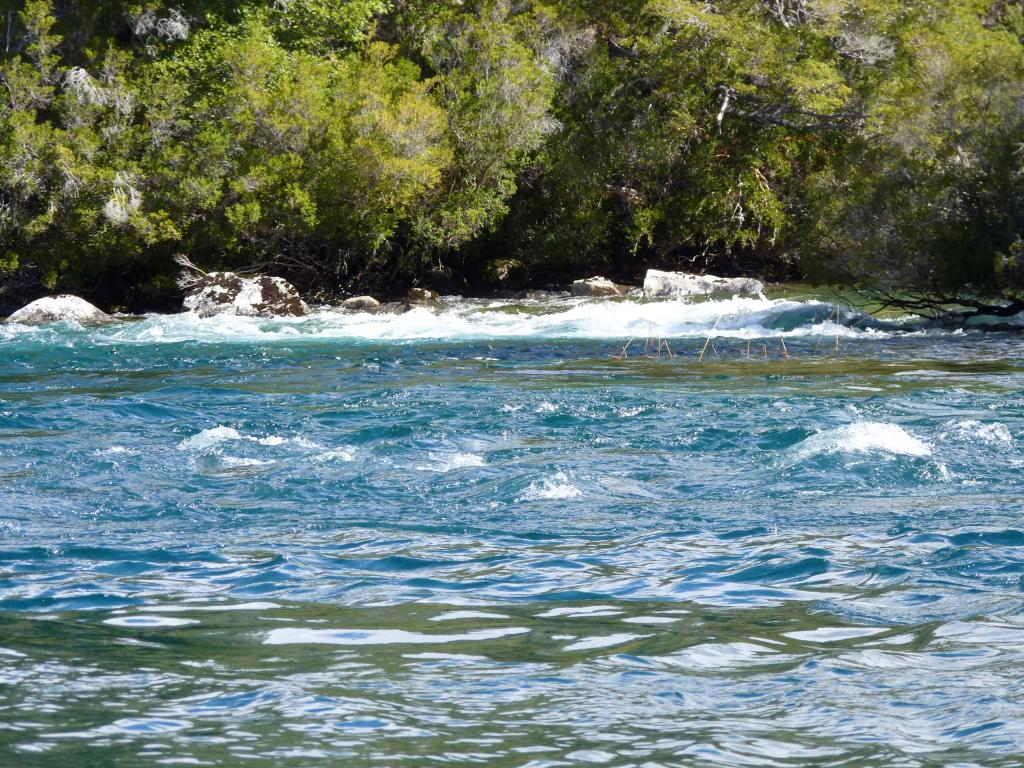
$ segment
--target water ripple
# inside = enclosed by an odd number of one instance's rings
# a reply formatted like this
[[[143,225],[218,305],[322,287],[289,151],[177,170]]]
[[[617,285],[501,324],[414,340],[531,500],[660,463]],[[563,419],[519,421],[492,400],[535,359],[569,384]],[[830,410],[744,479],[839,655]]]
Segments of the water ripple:
[[[147,320],[99,329],[9,329],[0,335],[0,765],[420,765],[426,762],[520,766],[575,765],[1016,766],[1024,749],[1024,474],[1024,360],[1007,337],[848,332],[839,355],[815,344],[829,317],[818,304],[742,302],[727,307],[573,302],[560,307],[467,306],[391,320],[327,314],[296,322]],[[677,333],[674,358],[616,357],[629,334],[656,319]],[[745,338],[783,335],[790,356],[746,357]],[[727,308],[716,357],[697,362],[707,331]]]

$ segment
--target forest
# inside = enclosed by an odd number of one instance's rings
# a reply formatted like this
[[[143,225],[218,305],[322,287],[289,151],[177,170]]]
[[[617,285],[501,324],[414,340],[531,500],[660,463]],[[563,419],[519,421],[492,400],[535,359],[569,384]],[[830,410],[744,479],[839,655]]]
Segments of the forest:
[[[649,267],[835,283],[928,301],[1024,298],[1024,18],[1019,0],[149,0],[27,0],[0,4],[0,96],[0,304],[16,304],[54,290],[76,292],[110,309],[157,310],[180,302],[175,258],[185,256],[200,267],[262,270],[286,277],[312,296],[333,297],[364,291],[393,296],[416,284],[458,292],[554,286],[594,273],[629,281]]]

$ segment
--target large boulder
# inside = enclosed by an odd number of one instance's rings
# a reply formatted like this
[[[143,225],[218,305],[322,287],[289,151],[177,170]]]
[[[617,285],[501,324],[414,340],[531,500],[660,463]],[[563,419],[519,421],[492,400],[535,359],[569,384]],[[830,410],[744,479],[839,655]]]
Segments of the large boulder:
[[[592,297],[608,297],[623,296],[629,293],[629,287],[619,285],[603,277],[597,276],[590,278],[573,281],[571,292],[573,296]]]
[[[723,278],[710,275],[700,275],[676,272],[666,272],[655,270],[648,270],[644,283],[644,296],[648,298],[696,296],[719,294],[739,295],[743,294],[758,296],[763,294],[764,285],[760,281],[750,278]]]
[[[110,316],[85,300],[72,295],[60,295],[39,299],[18,310],[9,317],[7,322],[29,325],[36,325],[59,322],[72,321],[84,324],[100,323],[110,320]]]
[[[303,302],[294,286],[282,278],[266,276],[244,277],[232,272],[212,272],[204,275],[194,283],[184,301],[184,308],[201,317],[210,317],[223,314],[268,318],[284,316],[298,317],[309,314],[309,307]]]
[[[370,296],[356,296],[343,301],[342,305],[344,309],[352,311],[371,312],[381,309],[381,303],[376,299]]]

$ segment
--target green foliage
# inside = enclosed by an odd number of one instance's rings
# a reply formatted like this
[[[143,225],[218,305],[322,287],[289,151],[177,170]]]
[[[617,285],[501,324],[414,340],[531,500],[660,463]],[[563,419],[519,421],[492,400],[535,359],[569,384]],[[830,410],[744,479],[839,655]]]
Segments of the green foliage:
[[[1016,271],[999,271],[1000,258],[1020,236],[1024,222],[1020,148],[1024,133],[1024,52],[1020,36],[1022,16],[1020,6],[976,2],[905,5],[901,22],[893,27],[895,76],[873,85],[869,125],[811,184],[813,211],[808,263],[825,273],[889,289],[909,285],[938,291],[1024,288]]]
[[[200,222],[192,231],[197,242],[213,234],[224,250],[240,259],[269,258],[308,241],[345,241],[347,245],[373,251],[389,239],[414,204],[436,185],[451,155],[444,142],[443,114],[428,94],[417,68],[408,62],[394,60],[390,47],[375,43],[362,54],[326,59],[283,48],[262,21],[249,21],[241,34],[203,34],[192,41],[212,62],[212,69],[197,79],[211,84],[207,91],[182,95],[191,120],[161,140],[149,159],[160,200],[183,225]],[[154,90],[199,65],[187,50],[181,63],[162,75]]]
[[[1024,140],[1024,18],[1020,4],[991,0],[574,0],[516,3],[505,0],[113,0],[24,0],[0,17],[9,43],[0,63],[0,277],[14,275],[120,304],[170,291],[174,255],[185,252],[203,266],[270,265],[309,287],[337,288],[354,279],[402,282],[424,271],[455,267],[482,276],[495,259],[518,259],[533,276],[565,276],[601,268],[622,275],[650,266],[804,274],[897,286],[1024,290],[1024,271],[1017,267],[1024,226],[1021,144]]]
[[[437,197],[412,221],[411,234],[420,252],[451,252],[491,229],[508,213],[508,202],[517,189],[520,173],[543,143],[558,127],[551,114],[557,81],[557,39],[561,31],[551,9],[541,6],[515,9],[500,0],[481,0],[463,3],[412,2],[395,18],[403,51],[412,58],[423,62],[431,77],[433,90],[445,112],[453,155],[441,186],[446,194]]]

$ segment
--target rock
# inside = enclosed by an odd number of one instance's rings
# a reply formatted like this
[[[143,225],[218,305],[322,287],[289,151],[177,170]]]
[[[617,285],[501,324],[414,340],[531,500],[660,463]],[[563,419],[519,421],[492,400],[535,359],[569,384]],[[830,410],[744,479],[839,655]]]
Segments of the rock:
[[[440,301],[440,295],[434,291],[424,288],[415,287],[410,289],[406,295],[404,301],[407,304],[431,304]]]
[[[701,275],[653,270],[648,270],[644,283],[644,296],[648,298],[694,296],[700,295],[727,294],[735,295],[744,294],[756,296],[762,295],[764,287],[760,281],[750,278],[722,278],[709,275]]]
[[[301,299],[296,288],[282,278],[266,276],[245,277],[229,272],[212,272],[203,276],[193,285],[184,301],[185,309],[193,312],[200,317],[209,317],[224,314],[269,318],[283,316],[303,316],[309,313],[309,308]]]
[[[342,307],[347,310],[356,311],[375,311],[380,309],[381,303],[376,299],[370,296],[358,296],[347,299],[342,303]]]
[[[112,318],[82,298],[71,295],[59,295],[39,299],[18,310],[9,317],[7,322],[30,325],[35,325],[67,321],[73,321],[84,324],[105,322]]]
[[[487,287],[493,290],[521,290],[527,283],[529,276],[529,272],[526,266],[518,259],[505,258],[488,261],[484,266],[482,274],[483,281]]]
[[[628,294],[629,290],[627,287],[618,285],[603,277],[597,276],[591,278],[574,281],[572,285],[572,296],[599,297],[623,296]]]

